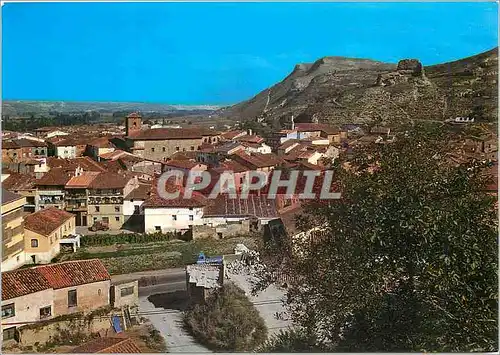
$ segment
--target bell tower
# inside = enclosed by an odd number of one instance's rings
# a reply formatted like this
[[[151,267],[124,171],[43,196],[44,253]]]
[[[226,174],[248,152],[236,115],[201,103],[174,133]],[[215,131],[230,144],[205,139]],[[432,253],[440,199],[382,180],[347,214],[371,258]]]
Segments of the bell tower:
[[[126,135],[129,136],[133,136],[133,135],[141,130],[142,121],[142,117],[139,113],[135,112],[130,114],[126,117],[125,127],[126,125]]]

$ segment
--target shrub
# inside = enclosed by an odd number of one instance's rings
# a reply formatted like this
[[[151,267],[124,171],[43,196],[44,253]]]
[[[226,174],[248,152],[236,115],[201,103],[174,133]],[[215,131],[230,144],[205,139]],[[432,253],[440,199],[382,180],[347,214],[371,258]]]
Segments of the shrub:
[[[255,307],[246,296],[242,290],[232,283],[228,283],[208,298],[207,302],[195,305],[184,314],[184,322],[187,329],[193,336],[198,341],[214,351],[251,351],[263,343],[267,338],[267,328],[264,321]]]
[[[169,233],[163,234],[159,233],[151,234],[122,233],[120,234],[112,235],[108,234],[92,235],[88,235],[84,236],[81,240],[81,247],[98,246],[105,246],[117,244],[144,243],[155,242],[160,242],[169,241],[179,236],[175,233]]]

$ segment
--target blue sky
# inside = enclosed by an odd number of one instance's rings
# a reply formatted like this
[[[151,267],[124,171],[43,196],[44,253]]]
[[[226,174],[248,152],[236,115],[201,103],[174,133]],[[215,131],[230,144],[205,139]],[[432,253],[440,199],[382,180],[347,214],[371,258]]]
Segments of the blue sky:
[[[155,102],[177,104],[230,104],[249,98],[287,76],[296,63],[313,61],[324,56],[344,56],[368,58],[391,62],[404,58],[418,58],[426,65],[458,59],[488,50],[497,45],[497,3],[156,3],[10,3],[2,6],[2,99]]]

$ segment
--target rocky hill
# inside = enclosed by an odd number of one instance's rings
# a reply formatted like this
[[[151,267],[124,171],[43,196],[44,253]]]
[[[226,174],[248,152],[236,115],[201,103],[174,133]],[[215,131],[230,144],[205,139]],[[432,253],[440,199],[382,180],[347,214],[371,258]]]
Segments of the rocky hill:
[[[233,106],[219,110],[217,114],[241,120],[255,119],[261,122],[273,123],[280,122],[282,126],[287,126],[293,114],[296,122],[329,122],[338,123],[378,121],[384,123],[394,124],[412,119],[436,120],[440,121],[450,118],[469,116],[484,121],[496,121],[498,93],[497,87],[498,65],[498,47],[482,54],[449,63],[425,67],[416,59],[405,59],[396,64],[383,63],[371,60],[336,57],[325,57],[313,63],[300,64],[281,82],[261,92],[251,99]]]

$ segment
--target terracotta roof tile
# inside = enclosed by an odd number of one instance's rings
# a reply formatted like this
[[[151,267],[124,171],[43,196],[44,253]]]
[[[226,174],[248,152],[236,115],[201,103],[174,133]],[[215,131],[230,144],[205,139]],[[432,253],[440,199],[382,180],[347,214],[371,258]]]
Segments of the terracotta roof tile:
[[[25,217],[25,223],[24,228],[36,233],[40,234],[44,236],[48,236],[57,229],[61,227],[67,220],[74,217],[74,215],[70,213],[55,207],[51,207],[42,209]]]
[[[82,174],[78,176],[74,176],[66,183],[65,188],[69,189],[74,188],[85,188],[89,186],[92,182],[100,173],[98,172],[83,172]]]
[[[175,129],[169,128],[158,128],[156,129],[151,129],[142,131],[132,137],[133,140],[157,140],[180,139],[196,139],[201,138],[205,136],[214,136],[219,135],[219,132],[202,128],[179,128]]]
[[[140,184],[139,187],[131,191],[125,198],[126,200],[135,199],[143,199],[145,200],[149,195],[153,187],[149,184]]]
[[[96,189],[117,189],[124,188],[131,179],[120,174],[111,172],[102,172],[90,183],[89,188]]]
[[[267,196],[261,195],[249,195],[247,199],[238,198],[232,198],[225,194],[221,194],[215,199],[210,200],[204,212],[204,216],[233,216],[235,217],[254,216],[258,218],[273,218],[277,217],[276,203],[274,199],[268,199]]]
[[[97,338],[93,340],[83,344],[73,349],[71,353],[141,353],[140,348],[134,343],[132,339],[123,337],[103,337],[101,338]]]
[[[180,186],[174,184],[169,180],[165,183],[165,188],[167,192],[172,193],[178,191],[180,192],[178,198],[170,199],[164,199],[159,196],[157,189],[157,181],[153,181],[152,185],[153,187],[150,195],[145,201],[142,206],[145,207],[155,208],[156,207],[183,207],[187,208],[192,207],[201,207],[205,206],[207,202],[205,197],[201,193],[194,191],[191,198],[187,199],[183,198],[184,188]]]
[[[81,285],[101,281],[110,280],[110,276],[103,263],[98,259],[92,259],[88,260],[83,260],[71,261],[28,268],[4,272],[2,274],[2,299],[7,300],[52,288],[56,289]]]
[[[189,160],[170,160],[163,164],[169,167],[185,169],[192,169],[200,165],[205,165],[198,162],[193,161]]]
[[[36,267],[40,273],[49,283],[54,289],[58,289],[102,281],[110,280],[110,275],[102,262],[98,259],[91,259],[89,260],[84,260],[70,261],[61,263],[51,264]]]
[[[36,268],[26,268],[2,273],[2,299],[6,300],[37,292],[52,288],[51,287],[50,283],[40,274]]]
[[[85,156],[86,157],[79,157],[71,159],[58,158],[54,157],[47,157],[47,164],[51,169],[59,167],[59,168],[63,168],[66,170],[74,170],[78,167],[80,167],[85,171],[106,171],[103,165],[93,160],[89,157]]]
[[[93,146],[99,148],[116,148],[116,146],[110,141],[115,137],[109,136],[105,136],[107,137],[100,137],[95,139],[88,143],[89,146]]]
[[[235,159],[239,160],[240,163],[254,169],[256,168],[273,167],[281,164],[285,161],[283,159],[272,153],[268,154],[256,153],[249,154],[242,152],[238,152],[234,154]]]
[[[5,179],[2,183],[2,187],[8,190],[18,191],[21,190],[27,190],[34,189],[35,187],[36,178],[32,175],[17,173],[11,173],[10,176]]]
[[[255,143],[261,143],[265,140],[263,138],[257,135],[245,135],[234,139],[240,142]]]
[[[6,190],[2,185],[2,205],[18,200],[23,198],[24,197]]]
[[[14,142],[16,141],[6,140],[2,140],[2,149],[17,149],[21,148]]]
[[[73,175],[74,177],[74,172],[68,171],[61,168],[52,168],[39,179],[36,180],[36,186],[64,186],[70,180]]]

